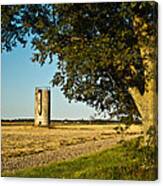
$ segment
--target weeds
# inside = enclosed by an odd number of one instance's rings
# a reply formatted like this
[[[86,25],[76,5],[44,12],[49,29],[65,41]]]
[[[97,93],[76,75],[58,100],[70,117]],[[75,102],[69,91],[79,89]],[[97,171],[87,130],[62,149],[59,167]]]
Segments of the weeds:
[[[152,147],[150,149],[146,147],[139,147],[138,142],[141,139],[135,139],[128,142],[124,142],[119,146],[93,155],[81,157],[70,161],[66,161],[59,163],[53,163],[49,165],[41,167],[35,168],[25,169],[20,171],[16,171],[14,174],[8,173],[3,173],[2,176],[21,177],[40,177],[57,178],[92,179],[106,179],[117,180],[121,179],[126,180],[157,180],[157,150]]]

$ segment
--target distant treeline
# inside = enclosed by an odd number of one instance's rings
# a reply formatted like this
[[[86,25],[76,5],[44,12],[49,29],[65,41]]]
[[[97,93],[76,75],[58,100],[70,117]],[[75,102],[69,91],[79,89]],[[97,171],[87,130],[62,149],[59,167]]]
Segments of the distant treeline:
[[[1,119],[1,122],[34,122],[34,119]]]
[[[115,123],[122,123],[121,121],[117,120],[103,120],[99,119],[91,120],[78,119],[76,120],[68,119],[65,119],[61,120],[51,120],[51,123],[62,123],[66,124],[67,122],[67,124],[74,123],[82,123],[89,124],[93,123],[94,124],[99,123],[97,124],[103,123],[101,124],[108,123],[113,124],[113,123],[117,124]],[[34,122],[34,119],[2,119],[1,122],[22,122],[20,123],[29,122]],[[137,121],[133,121],[133,123],[141,124],[141,121],[139,120],[135,120]]]

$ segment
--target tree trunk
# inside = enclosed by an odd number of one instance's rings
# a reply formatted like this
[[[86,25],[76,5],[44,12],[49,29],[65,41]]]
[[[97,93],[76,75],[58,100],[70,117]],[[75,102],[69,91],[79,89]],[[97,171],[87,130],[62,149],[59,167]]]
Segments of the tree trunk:
[[[157,128],[157,101],[156,90],[155,81],[153,80],[152,79],[149,86],[149,90],[147,91],[142,95],[140,93],[138,89],[136,88],[130,88],[129,91],[134,100],[136,105],[138,109],[140,114],[141,114],[144,133],[144,144],[146,144],[148,139],[148,137],[147,133],[150,126],[153,126]]]
[[[145,91],[143,95],[142,96],[137,88],[130,88],[129,91],[134,100],[137,107],[140,113],[141,114],[144,131],[144,141],[146,145],[148,138],[147,132],[150,127],[151,126],[155,126],[157,131],[157,86],[156,82],[157,74],[157,68],[156,70],[157,64],[157,36],[149,36],[147,32],[148,28],[149,30],[150,28],[143,19],[135,15],[134,20],[134,29],[138,39],[138,44],[140,51],[141,56],[143,60],[143,64],[145,68],[144,74],[145,78]],[[148,44],[144,42],[148,37]]]

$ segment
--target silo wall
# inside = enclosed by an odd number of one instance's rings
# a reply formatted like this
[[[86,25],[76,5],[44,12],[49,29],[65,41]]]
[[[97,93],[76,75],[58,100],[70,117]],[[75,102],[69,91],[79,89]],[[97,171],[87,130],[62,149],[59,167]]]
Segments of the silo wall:
[[[35,120],[34,125],[37,126],[49,126],[50,124],[50,89],[48,88],[35,88],[35,109],[34,107],[35,113]]]

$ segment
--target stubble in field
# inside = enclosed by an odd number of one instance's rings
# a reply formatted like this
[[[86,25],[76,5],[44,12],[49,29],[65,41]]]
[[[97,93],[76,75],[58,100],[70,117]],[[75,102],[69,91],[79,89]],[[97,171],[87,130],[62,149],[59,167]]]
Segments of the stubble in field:
[[[81,156],[82,155],[87,154],[105,149],[110,147],[116,143],[121,140],[121,135],[118,135],[114,129],[116,125],[64,125],[58,124],[49,129],[50,128],[38,128],[31,126],[2,126],[2,171],[4,170],[11,171],[28,167],[33,167],[49,163],[54,161],[58,161],[65,160]],[[141,127],[133,125],[125,134],[126,138],[134,137],[136,135],[140,135],[141,131]]]

